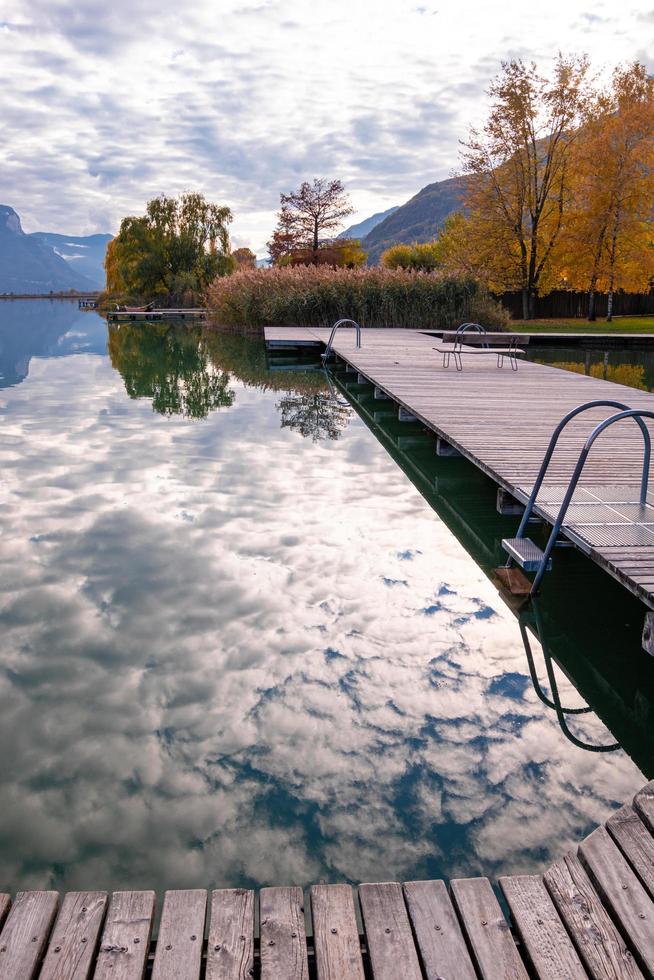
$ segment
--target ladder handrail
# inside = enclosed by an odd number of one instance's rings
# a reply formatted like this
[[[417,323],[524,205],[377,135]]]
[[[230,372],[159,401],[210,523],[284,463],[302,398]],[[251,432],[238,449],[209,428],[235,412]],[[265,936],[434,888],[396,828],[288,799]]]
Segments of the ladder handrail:
[[[565,518],[566,513],[587,459],[589,452],[597,438],[610,426],[625,419],[632,418],[638,423],[643,434],[644,445],[643,470],[641,481],[641,506],[646,503],[651,447],[651,441],[649,431],[643,421],[644,418],[654,419],[654,411],[642,409],[627,409],[613,415],[596,425],[583,446],[553,527],[544,552],[540,567],[532,585],[531,594],[536,594]]]
[[[581,413],[592,408],[601,407],[610,407],[625,411],[629,411],[629,406],[617,401],[607,400],[594,400],[579,406],[567,413],[554,430],[547,449],[520,523],[516,537],[523,537],[535,503],[560,435],[563,430],[572,419]],[[641,503],[645,502],[647,490],[649,470],[649,463],[651,455],[651,441],[648,429],[642,419],[636,419],[642,431],[645,445],[644,467],[641,482]]]
[[[353,325],[356,331],[356,349],[361,349],[361,328],[357,322],[350,318],[342,318],[335,323],[332,329],[325,351],[321,356],[324,360],[329,356],[332,350],[333,339],[338,328],[346,324],[349,324]]]

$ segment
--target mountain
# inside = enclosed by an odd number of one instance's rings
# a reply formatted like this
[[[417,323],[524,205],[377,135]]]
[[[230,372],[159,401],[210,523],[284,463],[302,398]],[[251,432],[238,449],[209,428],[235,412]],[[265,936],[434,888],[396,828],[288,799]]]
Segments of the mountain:
[[[466,178],[455,177],[427,185],[406,203],[395,210],[376,225],[361,241],[362,246],[368,253],[368,264],[377,264],[384,250],[395,244],[402,243],[424,242],[433,239],[447,217],[451,214],[461,209],[461,195],[465,186]]]
[[[0,205],[0,293],[20,292],[45,293],[70,290],[89,291],[95,289],[94,282],[77,272],[48,244],[23,232],[18,214],[10,206]]]
[[[108,234],[98,234],[82,237],[43,232],[36,232],[28,236],[53,248],[57,255],[64,259],[74,272],[83,276],[91,282],[93,287],[99,289],[104,289],[105,281],[104,259],[108,243],[112,240],[112,236]]]
[[[379,212],[360,222],[351,226],[337,236],[338,238],[351,239],[361,239],[368,235],[373,229],[385,219],[398,210],[398,206],[394,206],[383,212]]]

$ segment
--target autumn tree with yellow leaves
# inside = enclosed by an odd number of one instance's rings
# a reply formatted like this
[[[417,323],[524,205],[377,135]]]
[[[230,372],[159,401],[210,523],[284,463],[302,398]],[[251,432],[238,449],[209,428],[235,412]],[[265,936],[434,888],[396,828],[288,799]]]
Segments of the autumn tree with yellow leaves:
[[[575,146],[573,173],[573,200],[562,238],[559,260],[569,286],[589,294],[588,320],[595,320],[595,297],[598,290],[609,294],[607,319],[611,320],[614,291],[621,289],[631,292],[648,292],[654,276],[654,81],[642,64],[636,62],[615,69],[610,88],[598,95],[594,114],[586,123]]]
[[[558,57],[550,80],[520,61],[507,62],[488,90],[493,103],[482,131],[472,131],[463,151],[463,171],[468,175],[463,212],[448,219],[436,243],[441,267],[450,275],[474,276],[495,292],[522,291],[524,319],[533,318],[536,297],[559,287],[589,292],[589,318],[595,319],[595,293],[608,292],[608,320],[611,316],[613,293],[617,290],[647,292],[654,278],[654,82],[640,62],[616,68],[609,89],[597,92],[590,81],[587,59]]]

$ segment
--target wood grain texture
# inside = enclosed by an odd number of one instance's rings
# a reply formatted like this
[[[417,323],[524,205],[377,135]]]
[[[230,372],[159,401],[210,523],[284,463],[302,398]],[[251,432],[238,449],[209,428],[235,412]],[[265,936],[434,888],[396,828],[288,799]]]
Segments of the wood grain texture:
[[[528,975],[517,950],[509,925],[504,916],[487,878],[453,879],[451,886],[454,903],[473,954],[477,969],[483,980],[527,980]]]
[[[654,899],[654,837],[633,808],[629,805],[625,805],[615,812],[609,819],[606,824],[607,829],[628,860],[639,879],[649,893],[650,897]]]
[[[103,931],[93,980],[142,980],[146,968],[155,907],[155,895],[153,891],[122,891],[113,893]]]
[[[0,896],[0,930],[1,930],[9,912],[11,905],[11,895],[2,893]]]
[[[206,980],[251,980],[254,963],[254,892],[245,888],[214,890],[211,896],[211,913],[207,953]]]
[[[642,980],[643,975],[593,888],[578,858],[573,854],[569,854],[552,865],[544,875],[544,882],[581,958],[590,977],[594,980]]]
[[[654,976],[654,904],[615,843],[604,827],[599,827],[579,845],[579,856],[604,904],[609,910],[644,971]]]
[[[370,960],[374,980],[422,980],[422,975],[405,904],[401,884],[394,882],[361,884],[358,890]]]
[[[263,980],[306,980],[309,976],[306,944],[303,891],[298,887],[273,887],[261,889],[260,896],[261,976]]]
[[[318,980],[364,980],[364,974],[355,909],[351,887],[347,884],[323,885],[312,886],[310,893],[317,975]]]
[[[446,977],[450,980],[476,980],[476,974],[455,912],[446,887],[443,881],[414,881],[403,884],[404,894],[426,978],[430,980]]]
[[[57,909],[59,897],[57,892],[47,891],[18,892],[0,936],[0,980],[31,980],[35,977],[44,952]]]
[[[554,906],[541,877],[531,876],[500,877],[499,883],[508,904],[515,928],[523,944],[532,966],[535,976],[542,980],[585,980],[587,975],[564,926]]]
[[[39,975],[40,980],[87,980],[94,965],[96,949],[107,904],[107,892],[73,892],[66,895],[52,932],[44,962]]]
[[[651,833],[654,834],[654,780],[652,780],[635,796],[633,802],[634,808]]]
[[[200,975],[207,901],[207,891],[200,889],[167,891],[165,895],[151,980],[198,980]]]

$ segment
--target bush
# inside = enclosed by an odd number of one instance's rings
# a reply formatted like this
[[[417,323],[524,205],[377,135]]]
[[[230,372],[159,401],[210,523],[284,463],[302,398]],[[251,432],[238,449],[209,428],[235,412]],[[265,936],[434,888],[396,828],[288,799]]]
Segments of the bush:
[[[208,306],[219,322],[227,325],[245,327],[268,325],[284,325],[328,327],[341,317],[352,317],[363,327],[384,327],[430,329],[451,329],[464,320],[475,320],[488,328],[503,329],[508,325],[508,314],[477,282],[400,269],[393,270],[378,268],[342,269],[314,266],[308,267],[241,270],[228,277],[218,278],[209,288],[207,298]]]
[[[435,240],[431,242],[408,244],[397,244],[384,251],[381,256],[381,265],[389,269],[409,269],[415,271],[431,272],[437,269],[441,264],[438,244]]]

